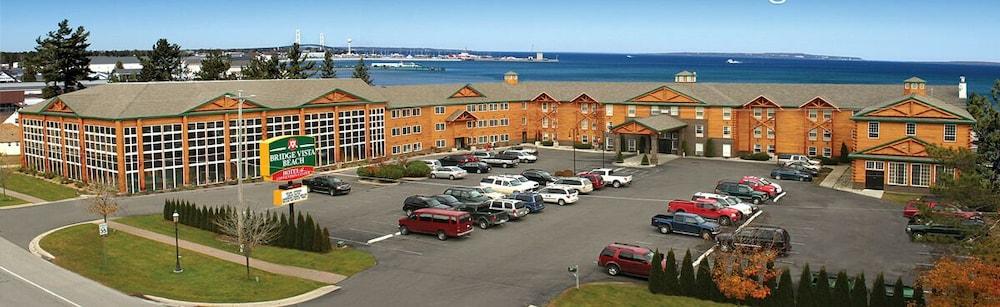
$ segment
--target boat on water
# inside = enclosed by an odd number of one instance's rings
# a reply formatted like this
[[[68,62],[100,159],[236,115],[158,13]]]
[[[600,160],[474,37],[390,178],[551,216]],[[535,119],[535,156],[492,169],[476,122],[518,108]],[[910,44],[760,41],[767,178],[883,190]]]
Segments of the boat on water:
[[[370,64],[371,69],[386,70],[413,71],[444,71],[444,68],[440,67],[432,67],[420,65],[413,62],[403,62],[393,63],[374,63]]]
[[[727,59],[726,63],[729,64],[740,64],[744,62],[736,60],[735,60],[731,58],[729,59]]]
[[[633,56],[631,55],[626,55],[626,58],[633,58]]]

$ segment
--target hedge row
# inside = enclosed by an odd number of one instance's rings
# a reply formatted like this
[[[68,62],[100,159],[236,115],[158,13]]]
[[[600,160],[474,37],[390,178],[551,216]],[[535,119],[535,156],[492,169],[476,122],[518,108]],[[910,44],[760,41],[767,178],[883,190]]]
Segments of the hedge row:
[[[308,213],[304,217],[300,212],[296,219],[289,219],[285,213],[276,214],[270,211],[266,213],[268,220],[277,225],[279,235],[267,245],[313,252],[328,252],[331,248],[328,229],[319,226]],[[198,206],[190,202],[182,200],[166,200],[163,209],[163,219],[171,222],[174,211],[179,214],[179,223],[189,226],[221,234],[219,229],[215,222],[217,218],[231,214],[236,208],[229,206],[213,207]]]
[[[409,162],[400,161],[390,164],[375,164],[359,167],[355,173],[360,177],[377,178],[397,180],[404,177],[424,177],[429,176],[431,170],[429,166],[421,161],[411,161]]]

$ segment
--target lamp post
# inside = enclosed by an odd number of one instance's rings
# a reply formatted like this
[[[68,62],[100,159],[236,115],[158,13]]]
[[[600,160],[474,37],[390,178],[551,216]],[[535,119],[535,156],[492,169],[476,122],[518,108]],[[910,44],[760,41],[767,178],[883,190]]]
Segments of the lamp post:
[[[179,246],[179,237],[178,224],[180,215],[176,210],[172,215],[175,228],[175,252],[176,264],[173,273],[179,273],[183,272],[183,268],[182,268],[180,263]]]

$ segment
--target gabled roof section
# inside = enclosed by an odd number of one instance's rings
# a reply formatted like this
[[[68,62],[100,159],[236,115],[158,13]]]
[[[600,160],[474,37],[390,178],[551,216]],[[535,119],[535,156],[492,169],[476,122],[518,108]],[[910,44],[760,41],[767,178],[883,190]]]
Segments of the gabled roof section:
[[[868,155],[894,156],[915,157],[929,157],[927,150],[930,144],[916,137],[908,136],[903,138],[898,139],[859,151],[855,154]]]
[[[461,88],[450,96],[449,98],[464,98],[483,97],[487,97],[479,91],[474,88],[469,84],[467,84]]]
[[[916,95],[909,95],[865,108],[856,114],[852,119],[896,118],[923,119],[953,121],[974,121],[974,119],[968,111],[952,104],[946,103],[931,97]]]
[[[544,92],[539,94],[534,98],[530,101],[537,102],[559,102]]]
[[[770,99],[763,95],[761,95],[756,98],[742,105],[743,108],[752,108],[756,107],[773,108],[777,108],[781,109],[782,107]]]
[[[346,102],[370,102],[366,99],[362,98],[343,90],[339,89],[334,89],[318,97],[307,102],[302,105],[319,104],[341,103]]]
[[[799,108],[831,108],[835,109],[839,111],[839,107],[830,103],[821,97],[818,96],[806,102],[799,106]]]
[[[905,80],[904,81],[904,82],[911,83],[925,83],[926,81],[918,77],[914,76]]]
[[[47,112],[55,112],[60,113],[75,114],[75,112],[65,103],[61,99],[56,98],[51,100],[44,108],[43,110]]]
[[[621,124],[615,126],[610,129],[615,133],[628,134],[650,134],[653,132],[661,132],[673,130],[685,127],[687,124],[669,115],[658,115],[642,118],[631,119]]]
[[[633,102],[648,102],[671,103],[691,103],[704,104],[704,102],[682,93],[667,86],[662,86],[658,88],[627,100]]]
[[[588,95],[586,93],[582,93],[577,97],[575,98],[571,101],[576,103],[579,102],[583,102],[587,103],[596,102],[596,100],[592,98]]]
[[[466,110],[457,110],[450,115],[446,118],[446,122],[454,122],[458,121],[460,122],[467,121],[471,121],[478,120],[478,117]]]
[[[212,99],[185,111],[184,113],[202,112],[223,111],[238,110],[239,99],[230,98],[235,95],[225,94]],[[243,99],[243,109],[254,109],[265,108],[254,101],[248,99]]]

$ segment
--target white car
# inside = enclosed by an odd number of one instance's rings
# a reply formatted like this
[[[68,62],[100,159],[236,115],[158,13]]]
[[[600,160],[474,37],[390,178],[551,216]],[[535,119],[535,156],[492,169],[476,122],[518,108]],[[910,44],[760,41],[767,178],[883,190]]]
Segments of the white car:
[[[538,192],[542,197],[544,202],[555,203],[561,206],[563,205],[575,203],[579,200],[579,193],[574,189],[568,189],[560,187],[547,187],[542,189]]]
[[[616,188],[631,184],[633,177],[630,175],[621,176],[614,174],[614,170],[609,168],[600,168],[591,170],[590,172],[600,175],[606,186],[610,185]]]
[[[480,186],[488,188],[505,195],[510,195],[516,193],[521,193],[531,191],[532,187],[526,184],[522,184],[518,179],[496,176],[489,176],[480,180]]]
[[[804,168],[811,170],[815,172],[819,172],[820,171],[822,167],[819,165],[801,161],[789,161],[784,164],[784,166],[788,166],[799,165],[803,167]]]
[[[593,185],[588,179],[579,177],[562,177],[564,178],[558,178],[558,180],[548,186],[553,187],[560,187],[568,189],[574,189],[578,191],[583,194],[586,194],[593,191]]]
[[[467,171],[456,166],[445,166],[443,167],[438,167],[431,171],[430,178],[446,178],[452,180],[466,177]]]
[[[512,154],[517,155],[520,162],[529,163],[533,163],[537,161],[537,156],[529,153],[523,150],[507,150],[503,152]]]
[[[535,147],[527,146],[513,146],[506,149],[509,151],[518,151],[527,153],[533,155],[537,155],[538,151]]]
[[[516,174],[502,174],[504,175],[499,175],[499,177],[512,178],[517,180],[523,184],[530,186],[532,190],[537,190],[539,187],[539,183],[531,180],[526,177],[522,175]]]
[[[702,192],[698,192],[693,195],[692,200],[703,199],[707,199],[714,200],[721,205],[738,210],[743,216],[748,217],[759,209],[756,205],[744,202],[737,197],[733,196]]]
[[[442,165],[439,160],[419,160],[422,162],[426,164],[433,170],[437,168],[442,167]]]
[[[520,218],[528,215],[530,211],[523,202],[513,199],[497,199],[491,200],[485,202],[489,209],[505,211],[512,219],[520,219]]]
[[[814,165],[818,165],[822,162],[810,159],[806,156],[802,155],[790,154],[779,154],[778,157],[778,161],[777,161],[779,165],[784,165],[790,162],[800,161],[808,163]]]

